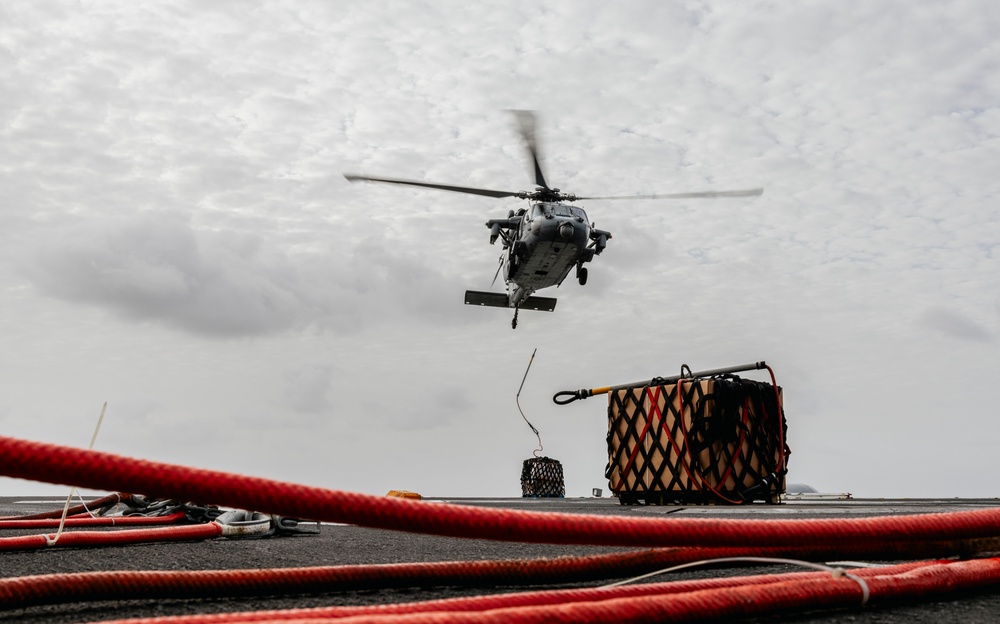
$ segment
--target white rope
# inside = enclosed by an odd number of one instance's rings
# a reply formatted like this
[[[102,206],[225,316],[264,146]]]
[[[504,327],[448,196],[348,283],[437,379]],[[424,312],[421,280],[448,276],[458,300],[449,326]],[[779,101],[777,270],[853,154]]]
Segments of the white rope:
[[[66,500],[57,532],[53,535],[46,535],[46,542],[47,546],[55,546],[63,531],[72,499],[77,490],[73,486]],[[100,415],[89,445],[87,449],[93,449],[98,434],[104,418],[108,402],[104,402],[101,410]],[[93,513],[89,514],[93,517]],[[86,510],[90,513],[89,509]]]
[[[602,588],[611,588],[650,578],[658,575],[686,569],[719,563],[760,563],[794,565],[807,568],[831,573],[833,578],[848,578],[856,582],[862,590],[862,606],[866,605],[870,597],[870,590],[864,579],[849,573],[842,568],[800,560],[760,557],[730,557],[726,558],[709,559],[682,564],[602,586]]]

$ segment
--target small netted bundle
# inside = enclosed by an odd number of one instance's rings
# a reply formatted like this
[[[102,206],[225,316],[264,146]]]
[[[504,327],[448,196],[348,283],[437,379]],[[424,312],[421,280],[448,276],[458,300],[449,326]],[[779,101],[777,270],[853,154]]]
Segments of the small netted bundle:
[[[561,498],[565,496],[565,490],[562,464],[557,460],[546,457],[535,457],[524,461],[521,475],[522,497],[544,497]]]

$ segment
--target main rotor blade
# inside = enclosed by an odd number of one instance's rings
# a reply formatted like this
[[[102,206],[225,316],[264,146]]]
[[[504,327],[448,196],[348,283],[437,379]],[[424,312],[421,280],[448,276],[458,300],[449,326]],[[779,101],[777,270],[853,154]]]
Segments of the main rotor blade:
[[[760,196],[763,192],[763,188],[752,189],[720,191],[691,192],[685,193],[640,195],[632,196],[577,196],[576,200],[607,200],[630,199],[672,199],[705,198],[747,197]]]
[[[364,181],[415,186],[454,192],[500,198],[517,196],[518,192],[512,192],[466,187],[421,182],[412,180],[387,178],[380,178],[351,174],[344,174],[344,176],[349,182]]]
[[[524,110],[511,110],[518,122],[520,132],[524,140],[533,163],[533,166],[536,186],[545,188],[549,188],[545,181],[539,162],[538,151],[535,129],[536,114],[532,111]]]
[[[490,289],[492,289],[503,266],[503,255],[501,255],[499,259],[499,265],[497,270],[491,283]]]

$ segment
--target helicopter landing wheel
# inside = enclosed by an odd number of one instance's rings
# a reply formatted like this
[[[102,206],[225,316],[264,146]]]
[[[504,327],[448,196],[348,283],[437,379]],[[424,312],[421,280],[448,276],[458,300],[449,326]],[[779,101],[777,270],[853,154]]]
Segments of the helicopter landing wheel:
[[[584,267],[580,267],[577,272],[578,281],[581,286],[586,285],[588,276],[588,269]]]

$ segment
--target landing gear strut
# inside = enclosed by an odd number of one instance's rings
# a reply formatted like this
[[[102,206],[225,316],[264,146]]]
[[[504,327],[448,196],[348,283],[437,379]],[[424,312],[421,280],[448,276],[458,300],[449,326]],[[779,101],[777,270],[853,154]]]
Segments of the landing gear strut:
[[[515,308],[515,311],[514,316],[511,323],[512,329],[516,329],[517,325],[518,316],[519,308]]]

